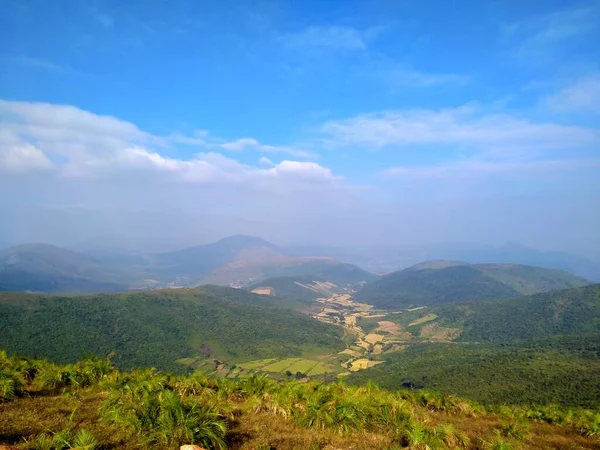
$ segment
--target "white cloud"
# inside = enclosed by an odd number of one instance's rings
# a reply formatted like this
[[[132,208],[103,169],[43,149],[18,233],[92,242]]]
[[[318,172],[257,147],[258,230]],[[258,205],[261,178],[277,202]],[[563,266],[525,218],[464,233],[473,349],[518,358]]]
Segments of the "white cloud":
[[[44,153],[30,144],[13,145],[4,146],[0,141],[0,172],[10,172],[21,173],[28,172],[51,169],[53,164],[51,162]]]
[[[363,31],[355,28],[342,26],[312,26],[296,33],[289,33],[281,36],[280,39],[287,47],[295,49],[314,48],[337,50],[362,50],[366,49],[367,41],[376,35],[371,28]]]
[[[339,181],[329,170],[315,163],[296,161],[284,161],[269,168],[247,165],[216,152],[199,153],[190,158],[184,159],[161,153],[155,148],[164,149],[165,145],[176,142],[216,149],[241,150],[252,148],[262,152],[279,152],[296,153],[295,149],[265,145],[252,138],[244,138],[220,144],[205,131],[199,131],[190,137],[175,133],[164,139],[143,131],[133,124],[113,117],[97,115],[72,106],[19,102],[0,101],[0,166],[6,170],[17,171],[46,169],[52,167],[50,158],[54,157],[56,173],[64,177],[94,179],[110,176],[134,176],[159,177],[163,181],[201,184],[212,183],[230,183],[258,187],[263,187],[275,182],[281,187],[298,187],[301,183],[328,182]]]
[[[474,160],[466,160],[448,164],[428,166],[401,166],[389,168],[383,172],[384,175],[408,178],[427,179],[468,178],[481,177],[485,178],[496,175],[511,174],[522,172],[544,172],[569,171],[581,168],[600,167],[600,160],[550,160],[528,161],[496,161]]]
[[[479,108],[467,105],[462,107],[436,110],[417,109],[407,110],[394,110],[371,114],[366,114],[347,119],[327,121],[322,128],[329,146],[360,146],[370,148],[379,148],[387,146],[403,147],[420,144],[448,144],[480,150],[495,150],[512,147],[519,151],[533,151],[575,148],[598,144],[600,140],[600,131],[576,126],[568,126],[551,123],[539,123],[505,114],[486,113]]]
[[[600,75],[597,74],[580,79],[579,81],[557,93],[548,97],[543,101],[543,105],[555,110],[574,112],[600,112]]]
[[[273,166],[274,164],[270,159],[265,157],[261,157],[259,160],[260,165]]]
[[[167,139],[171,142],[178,144],[181,144],[195,146],[208,147],[212,145],[207,139],[209,133],[203,130],[202,130],[198,130],[193,133],[193,136],[186,136],[178,132],[171,134]]]
[[[241,151],[247,148],[256,148],[260,146],[260,143],[256,139],[250,138],[242,138],[232,141],[221,144],[221,148],[231,151]]]
[[[268,169],[268,173],[280,178],[289,177],[296,179],[314,181],[322,181],[329,182],[336,179],[332,173],[331,170],[316,163],[312,162],[286,161],[282,161],[281,163],[277,164],[272,168]]]
[[[267,153],[279,153],[286,154],[300,158],[312,159],[316,159],[317,155],[313,153],[287,146],[277,146],[262,144],[257,140],[253,138],[241,138],[236,140],[223,143],[219,145],[222,149],[230,151],[235,151],[254,150]]]

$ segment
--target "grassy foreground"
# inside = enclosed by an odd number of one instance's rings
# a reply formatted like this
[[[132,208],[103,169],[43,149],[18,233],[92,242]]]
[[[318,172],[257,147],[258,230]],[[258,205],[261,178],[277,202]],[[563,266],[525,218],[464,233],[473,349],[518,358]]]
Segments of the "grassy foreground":
[[[195,443],[209,449],[448,449],[457,448],[480,449],[600,449],[600,411],[553,407],[484,407],[462,399],[425,392],[386,391],[369,384],[361,387],[298,381],[280,382],[264,376],[254,376],[238,380],[208,378],[198,374],[185,376],[162,373],[151,369],[120,372],[106,359],[89,358],[72,365],[59,366],[45,361],[8,356],[0,351],[0,443],[16,448],[39,449],[171,449],[183,444]]]

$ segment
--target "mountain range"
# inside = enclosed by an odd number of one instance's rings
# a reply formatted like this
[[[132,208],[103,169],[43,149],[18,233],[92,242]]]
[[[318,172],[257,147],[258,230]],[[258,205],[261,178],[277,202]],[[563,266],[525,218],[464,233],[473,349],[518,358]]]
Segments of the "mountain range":
[[[0,251],[0,290],[24,290],[50,292],[95,292],[168,287],[190,287],[202,284],[232,285],[241,286],[274,276],[313,275],[344,285],[373,280],[374,275],[354,265],[346,264],[330,258],[293,256],[275,245],[260,238],[239,235],[226,238],[212,244],[192,247],[165,253],[138,255],[112,253],[93,256],[46,244],[30,244],[15,246]]]
[[[295,246],[288,249],[290,253],[300,256],[317,254],[341,260],[358,265],[372,272],[388,272],[409,267],[421,261],[442,259],[465,261],[473,264],[490,263],[505,263],[535,266],[563,270],[593,281],[600,282],[600,262],[598,258],[594,260],[578,254],[560,251],[543,251],[514,242],[508,242],[499,246],[483,245],[466,242],[459,243],[443,243],[415,246],[390,245],[385,247],[356,248],[356,249],[325,246]]]

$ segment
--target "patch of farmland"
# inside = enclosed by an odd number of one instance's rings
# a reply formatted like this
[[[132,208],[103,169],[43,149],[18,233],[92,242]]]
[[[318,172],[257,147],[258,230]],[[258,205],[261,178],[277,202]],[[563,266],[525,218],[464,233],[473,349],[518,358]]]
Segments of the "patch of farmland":
[[[354,350],[350,348],[348,348],[338,353],[343,354],[345,354],[354,357],[358,357],[362,355],[362,354],[360,351]]]
[[[366,358],[362,358],[354,361],[351,363],[351,367],[349,369],[350,371],[354,371],[363,370],[383,363],[383,361],[370,361],[370,360]]]
[[[384,338],[384,336],[379,334],[374,333],[370,333],[365,336],[365,341],[371,344],[375,344],[379,342],[383,342]]]
[[[306,372],[306,375],[310,376],[314,376],[319,375],[330,372],[334,372],[334,370],[333,369],[329,369],[323,362],[319,362],[311,368],[310,371]]]
[[[240,367],[236,367],[236,368],[230,371],[226,376],[228,378],[236,378],[242,374],[242,370]]]
[[[401,327],[397,324],[393,322],[389,321],[380,321],[378,322],[379,326],[375,331],[383,331],[387,332],[391,334],[399,334],[401,331]]]
[[[294,374],[298,372],[306,374],[314,367],[320,362],[314,360],[300,359],[287,367],[286,370],[288,370]]]
[[[409,328],[411,326],[419,325],[434,320],[439,317],[436,314],[430,313],[416,320],[415,320],[408,324]]]
[[[238,364],[238,366],[244,369],[251,370],[256,370],[260,369],[269,364],[276,362],[277,360],[273,358],[268,359],[256,360]]]
[[[296,362],[302,360],[302,358],[288,358],[283,360],[274,362],[263,367],[261,370],[271,372],[284,372],[290,366]]]
[[[257,294],[262,295],[273,295],[273,288],[271,287],[259,287],[254,289],[250,292]]]

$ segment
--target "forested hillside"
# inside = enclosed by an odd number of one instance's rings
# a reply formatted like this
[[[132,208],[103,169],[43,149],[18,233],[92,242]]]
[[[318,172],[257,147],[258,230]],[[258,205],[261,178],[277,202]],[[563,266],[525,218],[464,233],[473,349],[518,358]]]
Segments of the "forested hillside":
[[[228,288],[206,287],[192,290],[180,289],[67,297],[12,293],[0,293],[0,347],[12,352],[48,358],[60,362],[71,362],[90,354],[106,356],[110,354],[120,368],[155,367],[171,370],[183,370],[174,360],[187,357],[208,356],[233,363],[262,358],[300,356],[306,353],[330,353],[344,348],[339,327],[320,323],[292,310],[279,308],[277,299]]]
[[[444,318],[444,324],[460,325],[463,331],[459,339],[463,341],[486,342],[501,344],[548,339],[557,335],[587,335],[600,332],[600,283],[584,287],[505,300],[481,302],[474,302],[458,305],[446,305],[433,308],[434,311]]]
[[[308,276],[282,277],[275,277],[267,279],[249,286],[245,289],[252,291],[259,291],[264,294],[274,295],[280,297],[300,300],[307,303],[312,302],[319,298],[328,297],[337,293],[343,292],[343,289],[319,276],[306,275]]]
[[[353,297],[358,301],[389,309],[463,301],[509,298],[540,292],[582,286],[590,283],[583,279],[561,271],[536,267],[501,264],[482,264],[474,265],[457,262],[442,264],[435,262],[436,264],[424,263],[398,272],[394,272],[368,284]]]
[[[574,406],[597,407],[600,403],[600,386],[597,382],[600,377],[600,284],[512,299],[437,305],[412,312],[385,316],[377,320],[390,320],[413,335],[405,350],[380,356],[387,363],[349,375],[349,382],[360,384],[372,380],[391,390],[406,387],[433,389],[464,396],[486,403],[557,403]],[[442,342],[440,330],[454,330],[455,342]],[[418,323],[415,315],[423,316],[420,326],[406,326],[407,322]]]

